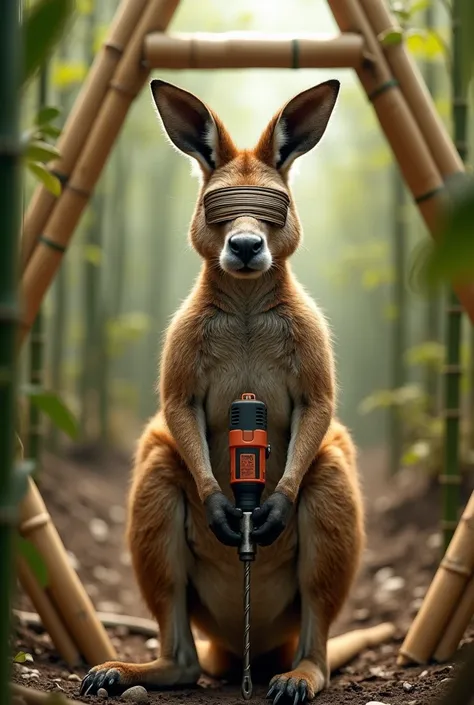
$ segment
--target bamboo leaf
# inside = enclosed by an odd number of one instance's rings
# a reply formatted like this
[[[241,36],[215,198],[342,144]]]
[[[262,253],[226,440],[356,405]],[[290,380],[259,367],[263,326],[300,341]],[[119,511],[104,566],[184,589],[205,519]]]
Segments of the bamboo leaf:
[[[32,542],[26,539],[21,536],[17,536],[17,550],[27,562],[30,568],[34,574],[38,582],[42,588],[47,588],[49,581],[49,576],[47,568],[41,555]]]
[[[28,653],[20,651],[14,656],[13,661],[15,663],[24,663],[28,662],[32,663],[35,661],[30,653]]]
[[[63,90],[71,88],[74,84],[81,83],[84,79],[87,73],[87,65],[83,62],[77,61],[75,62],[72,61],[68,62],[55,62],[52,67],[51,80],[53,85],[59,89]]]
[[[102,261],[102,252],[101,248],[97,245],[91,244],[87,244],[84,248],[84,257],[87,261],[96,266],[100,265]]]
[[[406,32],[405,41],[407,47],[414,57],[421,59],[425,61],[435,60],[439,58],[444,58],[446,54],[446,48],[442,39],[435,31],[429,30],[410,29]]]
[[[382,46],[386,47],[395,45],[401,43],[403,39],[403,30],[400,28],[391,28],[386,30],[378,35],[378,39]]]
[[[26,148],[25,153],[26,158],[32,161],[45,163],[59,157],[60,154],[57,148],[43,141],[37,140],[29,143]]]
[[[27,167],[40,182],[55,196],[60,196],[61,192],[61,184],[58,178],[49,172],[47,168],[40,162],[27,161]]]
[[[78,434],[78,424],[74,415],[58,396],[54,392],[46,391],[33,385],[24,385],[21,390],[30,400],[34,404],[44,413],[49,417],[56,427],[57,427],[73,439],[77,438]]]
[[[55,138],[59,137],[61,133],[61,129],[53,125],[46,124],[41,126],[41,131],[44,135],[49,136]]]
[[[35,124],[43,127],[45,124],[49,123],[55,119],[60,116],[61,112],[59,109],[53,106],[44,106],[38,113],[35,119]]]
[[[44,63],[46,59],[63,33],[67,21],[74,9],[74,0],[39,0],[26,12],[23,25],[24,67],[24,83],[29,80],[32,76]]]

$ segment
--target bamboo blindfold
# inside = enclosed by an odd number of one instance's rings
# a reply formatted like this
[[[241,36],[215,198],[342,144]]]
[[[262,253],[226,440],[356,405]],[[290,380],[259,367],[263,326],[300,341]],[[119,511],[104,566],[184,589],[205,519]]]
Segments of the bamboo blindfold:
[[[206,223],[211,224],[233,220],[239,217],[246,215],[283,227],[286,221],[290,200],[287,194],[279,190],[267,187],[249,186],[219,188],[209,192],[204,197],[204,204]]]

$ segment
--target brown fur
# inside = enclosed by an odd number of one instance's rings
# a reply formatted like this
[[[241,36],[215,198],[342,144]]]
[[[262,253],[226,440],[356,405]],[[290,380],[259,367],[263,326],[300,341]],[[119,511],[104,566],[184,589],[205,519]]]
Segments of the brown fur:
[[[192,95],[159,81],[153,89],[162,120],[174,144],[200,161],[203,178],[190,230],[190,241],[204,261],[199,277],[168,328],[162,356],[160,382],[161,409],[146,427],[138,445],[129,500],[128,538],[134,569],[145,601],[160,626],[161,656],[152,663],[138,665],[115,663],[98,666],[94,671],[117,669],[122,687],[137,683],[158,687],[195,681],[202,667],[216,677],[239,671],[242,642],[242,569],[236,549],[221,544],[209,530],[202,501],[218,489],[232,499],[228,478],[227,422],[230,403],[248,390],[267,404],[272,452],[267,465],[267,486],[262,500],[278,489],[295,503],[287,527],[272,545],[260,548],[253,566],[251,652],[256,664],[272,669],[272,683],[289,683],[288,695],[301,679],[307,682],[309,699],[328,684],[326,645],[329,629],[346,598],[358,566],[364,542],[363,516],[354,445],[347,429],[335,419],[335,373],[329,329],[321,312],[294,277],[287,260],[301,241],[301,226],[292,200],[285,228],[277,229],[246,216],[220,227],[207,227],[201,198],[208,189],[241,184],[264,185],[288,191],[288,168],[294,158],[311,148],[322,136],[333,105],[334,82],[328,82],[298,96],[273,118],[254,150],[237,151],[219,119]],[[271,255],[272,268],[251,279],[224,271],[218,263],[229,233],[237,230],[263,234]],[[278,149],[287,128],[296,145],[294,155]],[[209,642],[197,642],[197,652],[190,625],[205,634]],[[206,128],[211,130],[208,142],[201,140]],[[275,674],[276,664],[284,673]]]

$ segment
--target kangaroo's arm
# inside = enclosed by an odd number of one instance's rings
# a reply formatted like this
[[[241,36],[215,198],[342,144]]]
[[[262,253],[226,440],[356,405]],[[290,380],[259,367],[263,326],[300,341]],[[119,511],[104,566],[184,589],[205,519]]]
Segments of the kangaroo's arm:
[[[180,454],[193,476],[202,502],[211,494],[220,489],[212,471],[206,435],[206,425],[203,402],[202,382],[199,378],[199,365],[200,331],[196,318],[192,311],[184,309],[177,314],[168,330],[162,354],[160,386],[161,403],[166,422],[175,440]]]
[[[291,435],[284,472],[275,490],[283,493],[293,502],[296,498],[302,479],[313,461],[330,424],[334,412],[335,402],[335,385],[334,364],[329,333],[326,322],[320,313],[312,307],[294,317],[294,330],[295,346],[299,360],[299,373],[293,381],[292,395],[295,401],[291,422]]]

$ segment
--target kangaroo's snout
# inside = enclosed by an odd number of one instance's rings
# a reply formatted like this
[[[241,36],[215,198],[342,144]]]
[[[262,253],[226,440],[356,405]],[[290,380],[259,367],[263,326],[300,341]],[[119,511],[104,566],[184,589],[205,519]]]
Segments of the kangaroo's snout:
[[[272,264],[272,258],[264,235],[249,231],[239,229],[231,231],[226,239],[225,243],[220,256],[220,262],[221,266],[226,272],[239,278],[243,276],[247,278],[252,278],[257,277],[270,268]]]
[[[233,254],[241,260],[244,265],[249,264],[253,257],[261,252],[264,245],[264,241],[262,237],[258,235],[248,234],[237,234],[229,237],[229,246]]]

